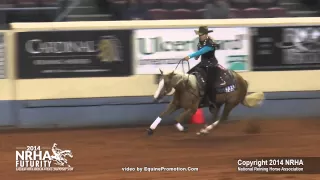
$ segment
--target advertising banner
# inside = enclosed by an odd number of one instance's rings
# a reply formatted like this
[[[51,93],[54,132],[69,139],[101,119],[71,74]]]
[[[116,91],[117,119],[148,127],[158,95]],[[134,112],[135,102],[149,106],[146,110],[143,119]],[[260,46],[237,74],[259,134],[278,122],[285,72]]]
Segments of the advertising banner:
[[[320,27],[315,26],[313,27],[262,27],[252,28],[252,32],[253,36],[252,41],[252,69],[258,71],[266,71],[289,70],[303,70],[320,69]]]
[[[0,33],[0,79],[2,79],[6,78],[6,73],[5,75],[6,69],[6,60],[5,45],[5,34],[1,32]]]
[[[176,67],[179,60],[192,53],[197,51],[197,46],[199,39],[194,30],[196,29],[146,29],[142,30],[135,30],[134,35],[135,45],[134,49],[137,62],[136,74],[159,74],[159,68],[160,68],[166,71],[172,71]],[[248,38],[248,28],[209,28],[215,32],[208,34],[220,45],[216,52],[216,57],[221,65],[227,68],[240,71],[245,71],[249,70],[248,56],[250,48],[249,47],[250,40]],[[191,68],[199,63],[201,58],[197,60],[191,59],[190,62]],[[182,71],[182,66],[179,66],[178,70]],[[185,62],[184,69],[187,70],[187,66]]]
[[[132,31],[128,30],[88,30],[86,31],[60,31],[22,32],[17,34],[17,39],[18,45],[17,49],[18,55],[17,67],[18,71],[18,78],[23,79],[46,78],[68,78],[91,77],[103,77],[128,76],[133,74],[132,65],[132,51],[131,47]]]

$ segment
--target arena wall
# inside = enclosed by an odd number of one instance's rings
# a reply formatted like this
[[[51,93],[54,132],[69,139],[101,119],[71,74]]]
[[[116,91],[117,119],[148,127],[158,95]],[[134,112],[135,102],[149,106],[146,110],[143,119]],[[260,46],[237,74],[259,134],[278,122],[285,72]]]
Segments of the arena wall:
[[[170,97],[163,103],[158,104],[152,103],[152,95],[157,87],[154,75],[135,75],[130,77],[104,78],[86,78],[40,79],[25,80],[15,79],[15,38],[14,33],[25,31],[92,29],[125,29],[177,27],[196,27],[203,24],[211,25],[217,27],[251,26],[304,25],[314,25],[316,21],[320,23],[319,18],[274,18],[270,19],[213,20],[179,21],[143,21],[103,22],[68,22],[46,23],[15,23],[11,24],[13,31],[6,31],[8,79],[0,80],[1,89],[0,94],[0,125],[5,126],[9,125],[23,127],[63,127],[76,126],[141,124],[150,123],[165,107]],[[320,104],[319,81],[311,81],[320,75],[320,70],[313,71],[249,72],[240,73],[250,84],[249,90],[253,92],[260,91],[266,92],[267,99],[260,108],[251,109],[239,106],[232,112],[231,119],[238,119],[259,117],[260,118],[287,117],[312,117],[320,115],[318,108]],[[171,123],[171,116],[164,122]],[[209,118],[209,114],[206,110],[206,118]]]
[[[5,74],[6,78],[0,80],[0,125],[3,126],[9,126],[15,124],[16,117],[15,116],[15,109],[14,105],[15,95],[16,89],[15,91],[14,74],[14,62],[13,58],[14,50],[14,45],[12,39],[13,33],[9,31],[0,31],[0,33],[4,33],[5,48],[4,46],[5,52],[5,59],[4,63],[5,69]]]
[[[107,125],[121,125],[144,124],[148,124],[158,116],[165,107],[169,99],[160,104],[156,104],[152,103],[152,97],[147,96],[143,97],[132,97],[98,98],[75,99],[18,101],[19,121],[21,127],[59,127],[82,126]],[[260,119],[279,118],[318,117],[320,114],[318,108],[320,104],[320,92],[277,92],[275,93],[267,93],[267,99],[260,108],[247,108],[243,106],[239,106],[232,111],[230,119],[235,120],[254,118]],[[163,123],[172,123],[173,117],[178,114],[176,113],[165,119]],[[206,119],[211,118],[209,112],[205,110]]]

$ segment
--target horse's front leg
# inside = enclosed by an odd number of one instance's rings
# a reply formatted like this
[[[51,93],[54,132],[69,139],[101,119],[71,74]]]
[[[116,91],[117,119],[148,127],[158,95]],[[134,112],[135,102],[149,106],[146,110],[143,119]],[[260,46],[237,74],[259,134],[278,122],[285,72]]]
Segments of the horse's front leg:
[[[195,134],[199,135],[204,134],[208,134],[210,130],[211,130],[219,124],[220,120],[218,118],[219,113],[221,106],[222,105],[217,105],[215,108],[211,107],[209,109],[212,115],[212,124],[208,125],[207,125],[198,132]]]
[[[184,128],[181,124],[186,118],[190,118],[196,111],[196,109],[188,109],[186,110],[179,115],[176,120],[177,123],[175,125],[178,130],[182,132],[184,132],[186,130],[185,127]]]
[[[170,102],[165,111],[162,112],[159,117],[158,116],[155,120],[150,126],[147,130],[148,135],[152,135],[157,126],[159,125],[162,120],[163,117],[171,114],[180,108],[176,103],[172,102]]]

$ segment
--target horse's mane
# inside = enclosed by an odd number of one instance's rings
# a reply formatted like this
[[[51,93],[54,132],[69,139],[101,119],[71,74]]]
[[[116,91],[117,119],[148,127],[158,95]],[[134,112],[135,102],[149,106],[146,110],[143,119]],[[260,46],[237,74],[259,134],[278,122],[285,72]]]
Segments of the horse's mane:
[[[172,73],[173,73],[177,76],[180,76],[178,77],[180,80],[180,77],[184,80],[190,81],[189,82],[192,87],[196,87],[196,80],[195,75],[191,74],[188,74],[180,71],[174,70],[175,71],[163,72],[163,75],[168,75]]]
[[[189,79],[190,81],[190,77],[194,76],[195,75],[185,73],[181,71],[175,70],[173,71],[167,71],[162,74],[164,75],[168,75],[174,72],[174,74],[179,76],[186,80]]]
[[[180,71],[175,70],[174,73],[174,74],[179,75],[185,76],[186,74]]]

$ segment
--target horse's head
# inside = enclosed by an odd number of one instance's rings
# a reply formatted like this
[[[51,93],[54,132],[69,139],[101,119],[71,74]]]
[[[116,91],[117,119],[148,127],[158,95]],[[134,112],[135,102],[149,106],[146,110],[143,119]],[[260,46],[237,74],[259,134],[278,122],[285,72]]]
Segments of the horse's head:
[[[182,82],[184,76],[180,73],[178,73],[174,71],[167,73],[165,73],[160,69],[161,76],[158,87],[154,95],[154,100],[157,101],[161,100],[164,96],[173,94],[177,85],[181,82]]]

